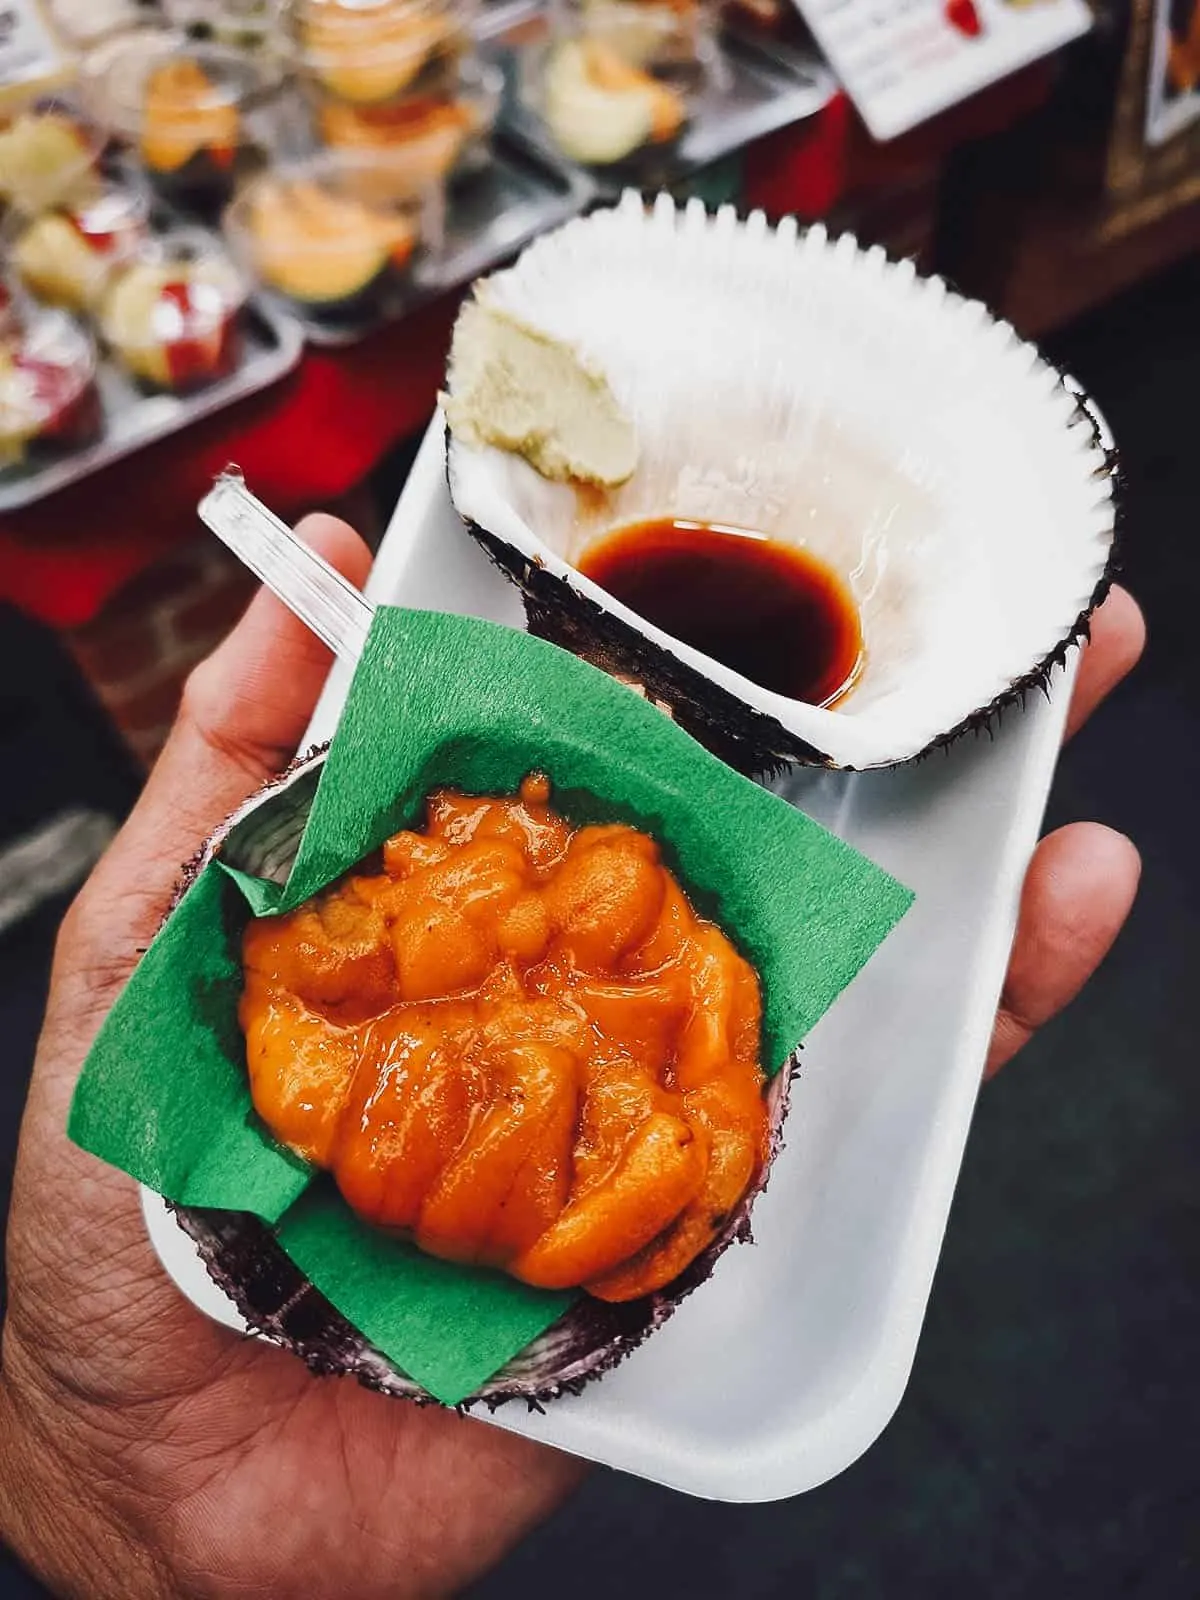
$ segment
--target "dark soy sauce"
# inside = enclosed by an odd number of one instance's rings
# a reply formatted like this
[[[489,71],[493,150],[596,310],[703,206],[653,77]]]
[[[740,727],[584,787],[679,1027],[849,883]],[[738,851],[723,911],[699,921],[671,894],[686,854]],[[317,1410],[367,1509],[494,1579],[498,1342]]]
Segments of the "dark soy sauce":
[[[607,534],[588,549],[578,564],[580,571],[644,619],[768,690],[819,706],[833,705],[853,687],[862,666],[863,648],[858,612],[846,585],[830,568],[803,550],[742,529],[671,519],[635,523]]]

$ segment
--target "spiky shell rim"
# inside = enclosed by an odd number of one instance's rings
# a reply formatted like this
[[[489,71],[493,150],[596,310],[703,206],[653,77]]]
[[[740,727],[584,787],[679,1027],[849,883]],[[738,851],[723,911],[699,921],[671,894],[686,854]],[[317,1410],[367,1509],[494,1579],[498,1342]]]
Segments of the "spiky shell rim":
[[[1080,389],[984,307],[847,236],[720,212],[627,195],[617,208],[577,220],[530,246],[514,266],[483,282],[482,293],[577,349],[604,374],[638,426],[646,468],[601,506],[541,480],[518,458],[449,440],[447,462],[451,497],[469,528],[524,591],[532,629],[639,680],[708,745],[751,772],[790,761],[851,769],[891,766],[917,757],[991,720],[1061,662],[1111,581],[1117,519],[1115,450],[1102,418]],[[748,526],[777,537],[796,537],[800,513],[815,517],[822,496],[848,514],[847,531],[802,540],[858,585],[869,659],[860,685],[839,710],[821,710],[773,693],[647,623],[576,570],[578,553],[605,528],[664,514]],[[820,445],[839,487],[805,488],[804,463],[821,456]],[[688,352],[722,307],[733,304],[714,351]],[[749,496],[768,508],[757,520],[745,513]],[[766,433],[737,432],[750,415]],[[809,362],[801,380],[789,350]]]
[[[232,1303],[248,1329],[296,1355],[317,1375],[349,1375],[371,1390],[423,1404],[441,1403],[366,1339],[288,1257],[269,1226],[251,1213],[167,1205],[193,1243],[210,1278]],[[707,1280],[728,1245],[749,1239],[752,1207],[765,1186],[780,1149],[792,1078],[800,1059],[795,1053],[767,1086],[770,1143],[762,1170],[708,1247],[667,1288],[632,1302],[610,1304],[583,1294],[557,1321],[459,1405],[460,1410],[522,1400],[535,1407],[579,1390],[617,1365],[667,1321],[685,1297]],[[308,804],[295,787],[317,773],[328,747],[317,747],[294,760],[286,771],[260,788],[220,825],[186,866],[174,904],[222,846],[235,844],[238,866],[282,882],[303,828]],[[253,819],[270,806],[280,812],[278,818],[264,817],[256,834]]]

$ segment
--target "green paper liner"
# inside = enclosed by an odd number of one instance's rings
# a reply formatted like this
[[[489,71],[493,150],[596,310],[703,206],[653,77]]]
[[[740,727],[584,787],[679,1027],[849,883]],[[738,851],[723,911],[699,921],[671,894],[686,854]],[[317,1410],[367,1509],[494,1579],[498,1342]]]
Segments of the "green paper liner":
[[[78,1083],[68,1127],[74,1141],[182,1207],[249,1213],[274,1227],[280,1246],[379,1352],[436,1398],[452,1405],[468,1397],[562,1316],[571,1298],[534,1290],[491,1272],[427,1260],[406,1243],[362,1228],[317,1174],[273,1141],[251,1106],[236,1010],[241,988],[240,937],[247,916],[289,910],[352,867],[401,827],[420,825],[427,793],[446,784],[477,794],[512,792],[531,769],[549,774],[555,806],[575,822],[622,820],[652,833],[698,908],[718,922],[760,972],[764,1003],[764,1067],[774,1074],[907,909],[911,892],[785,802],[726,768],[653,706],[589,665],[528,634],[470,618],[381,607],[375,619],[326,760],[255,797],[221,833],[105,1021]]]

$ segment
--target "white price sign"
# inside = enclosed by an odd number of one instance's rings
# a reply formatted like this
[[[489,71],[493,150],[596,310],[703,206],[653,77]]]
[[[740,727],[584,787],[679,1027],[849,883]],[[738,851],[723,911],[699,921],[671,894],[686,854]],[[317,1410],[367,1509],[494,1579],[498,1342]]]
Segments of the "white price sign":
[[[796,0],[797,6],[874,137],[890,139],[1088,31],[1092,16],[1083,0]]]

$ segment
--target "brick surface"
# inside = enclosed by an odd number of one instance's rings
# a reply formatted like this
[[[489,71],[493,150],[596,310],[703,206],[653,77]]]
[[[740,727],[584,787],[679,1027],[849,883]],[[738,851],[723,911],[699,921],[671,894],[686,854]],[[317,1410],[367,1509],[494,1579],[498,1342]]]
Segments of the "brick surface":
[[[123,612],[113,617],[102,616],[92,623],[68,636],[68,641],[86,676],[95,683],[116,683],[131,680],[154,669],[162,657],[161,633],[154,613]]]
[[[173,602],[183,593],[205,586],[210,578],[212,549],[221,550],[210,538],[204,536],[172,552],[168,557],[148,568],[115,595],[96,622],[102,622],[106,618],[132,614],[145,616],[161,605]]]
[[[92,623],[68,636],[68,642],[96,692],[138,757],[149,763],[156,756],[173,720],[188,671],[223,639],[245,609],[256,586],[253,577],[217,542],[205,536],[172,554],[126,587]]]
[[[171,608],[166,620],[177,644],[188,645],[201,642],[207,646],[226,634],[244,612],[257,586],[257,581],[251,573],[238,566],[228,573],[218,574],[211,586],[193,596],[185,596]]]

